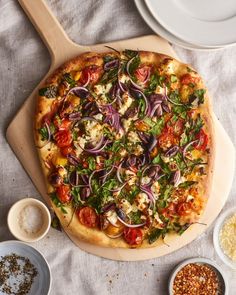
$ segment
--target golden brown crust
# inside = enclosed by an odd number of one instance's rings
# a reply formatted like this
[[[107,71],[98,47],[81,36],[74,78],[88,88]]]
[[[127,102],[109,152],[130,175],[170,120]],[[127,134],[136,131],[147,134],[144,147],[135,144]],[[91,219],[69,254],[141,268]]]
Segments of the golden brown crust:
[[[73,210],[72,208],[67,208],[68,214],[63,214],[52,202],[52,206],[62,225],[70,234],[79,239],[99,246],[119,248],[131,248],[122,238],[112,239],[106,236],[102,231],[85,227],[78,220],[78,218],[72,218]],[[50,143],[42,147],[44,143],[41,140],[37,130],[40,128],[42,119],[51,109],[55,99],[48,99],[38,95],[37,109],[36,110],[34,134],[35,138],[35,142],[37,147],[49,193],[53,190],[48,181],[48,175],[50,171],[47,167],[47,160],[51,158],[57,151],[57,147]],[[204,181],[200,184],[205,197],[204,208],[211,192],[211,186],[215,153],[215,138],[213,126],[212,110],[208,93],[207,92],[205,102],[199,109],[205,121],[205,128],[209,137],[210,154],[208,158],[207,175]],[[67,72],[77,71],[89,65],[102,65],[103,57],[108,53],[95,53],[87,52],[71,60],[60,67],[45,81],[45,85],[57,84],[62,75]],[[187,67],[191,69],[191,67],[163,54],[141,51],[140,56],[142,62],[158,65],[168,63],[168,59],[174,62],[176,75],[187,73]],[[155,247],[162,243],[160,240],[150,245],[146,239],[140,247],[142,248]],[[202,79],[200,82],[205,89]],[[116,55],[113,51],[111,54]]]

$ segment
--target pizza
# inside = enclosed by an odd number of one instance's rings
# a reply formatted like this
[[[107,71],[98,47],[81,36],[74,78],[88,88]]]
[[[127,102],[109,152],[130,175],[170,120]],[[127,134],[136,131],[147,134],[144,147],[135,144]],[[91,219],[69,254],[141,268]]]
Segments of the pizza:
[[[171,57],[162,54],[144,51],[125,50],[121,52],[113,50],[105,53],[85,53],[64,64],[51,75],[39,90],[34,132],[35,140],[46,181],[49,196],[55,212],[66,231],[78,239],[101,246],[126,248],[153,247],[171,233],[181,234],[199,220],[203,212],[210,194],[214,155],[214,137],[211,108],[207,91],[202,79],[193,68]]]

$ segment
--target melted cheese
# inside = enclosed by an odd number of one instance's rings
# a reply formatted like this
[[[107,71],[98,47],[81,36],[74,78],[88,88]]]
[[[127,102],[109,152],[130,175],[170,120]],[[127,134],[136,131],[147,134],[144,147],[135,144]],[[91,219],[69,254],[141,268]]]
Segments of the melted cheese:
[[[131,105],[133,101],[133,99],[126,93],[124,93],[122,97],[123,101],[123,102],[119,110],[118,111],[119,113],[123,115],[126,111]]]

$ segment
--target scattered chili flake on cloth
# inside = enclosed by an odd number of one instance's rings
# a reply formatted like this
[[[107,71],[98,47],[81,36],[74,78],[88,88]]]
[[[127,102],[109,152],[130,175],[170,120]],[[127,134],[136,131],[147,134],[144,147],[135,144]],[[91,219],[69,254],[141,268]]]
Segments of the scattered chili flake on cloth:
[[[35,266],[31,262],[28,258],[18,255],[14,253],[8,254],[10,255],[1,256],[0,261],[0,291],[4,294],[19,295],[23,295],[28,294],[36,276],[37,276],[38,272]]]
[[[221,291],[221,286],[217,275],[215,271],[210,266],[202,264],[196,264],[190,263],[183,267],[177,274],[174,281],[173,288],[173,294],[176,295],[218,295],[222,294]]]

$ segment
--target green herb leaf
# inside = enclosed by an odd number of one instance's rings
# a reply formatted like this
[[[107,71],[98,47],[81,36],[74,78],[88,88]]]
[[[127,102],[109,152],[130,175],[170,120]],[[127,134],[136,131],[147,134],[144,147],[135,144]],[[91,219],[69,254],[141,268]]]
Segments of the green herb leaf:
[[[158,154],[152,161],[153,164],[160,164],[162,162],[161,159],[160,154]]]
[[[43,141],[48,140],[49,136],[47,128],[45,126],[43,127],[39,129],[38,128],[38,132],[39,132],[41,136],[41,140]]]
[[[57,216],[55,214],[53,218],[52,217],[51,226],[55,229],[61,231],[62,231],[60,222]]]
[[[133,77],[134,72],[138,67],[140,64],[140,59],[139,55],[136,55],[133,59],[129,66],[129,72]]]
[[[90,156],[90,157],[87,158],[88,163],[89,167],[89,169],[93,171],[94,169],[95,171],[96,166],[96,162],[94,158]]]
[[[70,73],[66,73],[63,75],[63,79],[71,86],[69,87],[74,87],[76,85],[76,81],[72,78]]]
[[[65,208],[65,205],[62,203],[61,202],[57,196],[58,195],[54,192],[55,193],[51,193],[50,196],[50,197],[52,201],[56,206],[56,207],[60,208],[63,213],[66,214],[67,214],[67,212]]]
[[[195,90],[193,94],[190,95],[189,100],[191,103],[191,105],[197,106],[203,103],[204,103],[204,96],[206,92],[206,90],[204,89],[199,89]]]
[[[141,224],[143,222],[141,218],[141,211],[136,211],[138,212],[132,212],[129,214],[130,220],[131,218],[131,223],[134,224]]]
[[[101,78],[99,82],[99,83],[104,84],[112,83],[114,81],[118,78],[118,68],[112,68],[114,69],[110,69],[109,71],[104,72],[104,73]]]
[[[187,144],[188,142],[188,137],[185,132],[181,134],[180,143],[180,145],[181,147]]]
[[[148,236],[148,240],[150,244],[154,243],[157,239],[158,240],[162,233],[162,229],[153,228],[155,229],[151,230]]]
[[[54,85],[49,86],[44,88],[39,89],[39,95],[41,96],[45,96],[47,98],[55,98],[57,94],[57,87]]]
[[[138,53],[138,51],[126,49],[123,51],[123,53],[126,57],[130,59],[137,55]]]
[[[171,78],[171,83],[173,83],[177,82],[178,79],[177,79],[176,75],[171,75],[170,80]]]
[[[187,188],[197,183],[196,181],[186,181],[184,182],[180,184],[179,183],[179,188]]]

